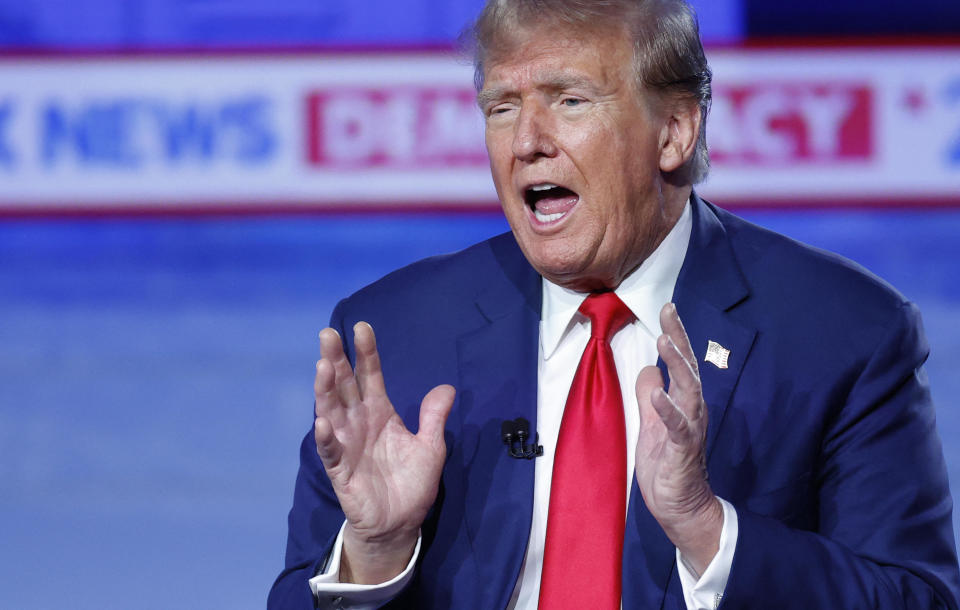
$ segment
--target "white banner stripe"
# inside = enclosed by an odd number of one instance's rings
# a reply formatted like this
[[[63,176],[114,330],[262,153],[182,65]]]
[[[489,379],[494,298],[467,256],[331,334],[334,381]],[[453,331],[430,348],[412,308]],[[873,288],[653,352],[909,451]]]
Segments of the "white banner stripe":
[[[132,207],[154,201],[173,207],[229,206],[234,203],[318,207],[349,201],[383,205],[468,204],[496,201],[484,149],[482,120],[473,100],[472,67],[444,53],[383,55],[333,55],[92,58],[7,58],[0,61],[0,209]],[[716,200],[763,202],[904,200],[960,202],[960,48],[938,48],[746,50],[728,49],[709,51],[716,93],[708,127],[714,170],[700,191]]]

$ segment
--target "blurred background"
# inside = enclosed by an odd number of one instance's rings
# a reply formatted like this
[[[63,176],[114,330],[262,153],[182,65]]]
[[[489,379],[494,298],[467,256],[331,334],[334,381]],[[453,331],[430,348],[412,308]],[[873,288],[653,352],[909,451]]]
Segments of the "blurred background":
[[[479,117],[473,108],[471,67],[455,53],[458,33],[480,8],[480,0],[332,2],[308,0],[0,0],[0,523],[0,609],[260,608],[282,563],[299,443],[312,424],[312,368],[318,353],[316,335],[338,299],[408,261],[460,248],[506,229],[488,176]],[[941,0],[812,0],[801,4],[745,0],[696,1],[717,90],[708,130],[715,166],[702,194],[762,225],[850,257],[895,285],[922,309],[932,350],[927,366],[954,491],[960,485],[960,219],[960,4]]]

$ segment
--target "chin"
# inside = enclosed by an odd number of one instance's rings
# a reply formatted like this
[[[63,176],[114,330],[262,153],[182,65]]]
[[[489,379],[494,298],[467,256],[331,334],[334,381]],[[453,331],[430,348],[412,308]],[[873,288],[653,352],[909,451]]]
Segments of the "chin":
[[[521,242],[521,248],[529,262],[543,275],[548,277],[576,275],[584,270],[587,265],[577,253],[561,244],[545,242],[541,240],[530,240],[534,242],[526,244]]]
[[[604,280],[602,274],[594,273],[584,261],[578,260],[536,259],[528,257],[531,264],[543,277],[555,284],[580,292],[587,292],[595,290],[600,290],[610,287],[608,281]]]

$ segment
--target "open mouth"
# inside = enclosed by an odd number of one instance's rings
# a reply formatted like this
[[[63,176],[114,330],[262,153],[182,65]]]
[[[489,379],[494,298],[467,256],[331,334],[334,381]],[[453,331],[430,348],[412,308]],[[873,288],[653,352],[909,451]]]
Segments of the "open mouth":
[[[535,218],[539,223],[546,224],[553,223],[560,220],[575,207],[579,200],[579,196],[576,192],[561,186],[550,183],[540,183],[527,188],[524,192],[525,202],[532,211]]]

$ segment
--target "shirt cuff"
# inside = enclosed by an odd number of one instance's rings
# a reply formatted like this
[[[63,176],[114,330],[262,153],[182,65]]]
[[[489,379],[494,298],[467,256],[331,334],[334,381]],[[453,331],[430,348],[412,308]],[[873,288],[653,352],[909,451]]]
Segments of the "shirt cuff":
[[[392,579],[382,584],[370,585],[339,582],[339,576],[345,521],[335,541],[329,558],[323,571],[307,581],[321,609],[370,610],[378,608],[391,600],[403,590],[411,580],[421,546],[422,536],[418,535],[417,541],[413,554],[404,571]]]
[[[723,596],[732,565],[738,534],[738,517],[733,505],[719,497],[723,509],[724,520],[717,553],[702,575],[698,578],[678,549],[676,551],[678,570],[687,610],[716,610]]]

